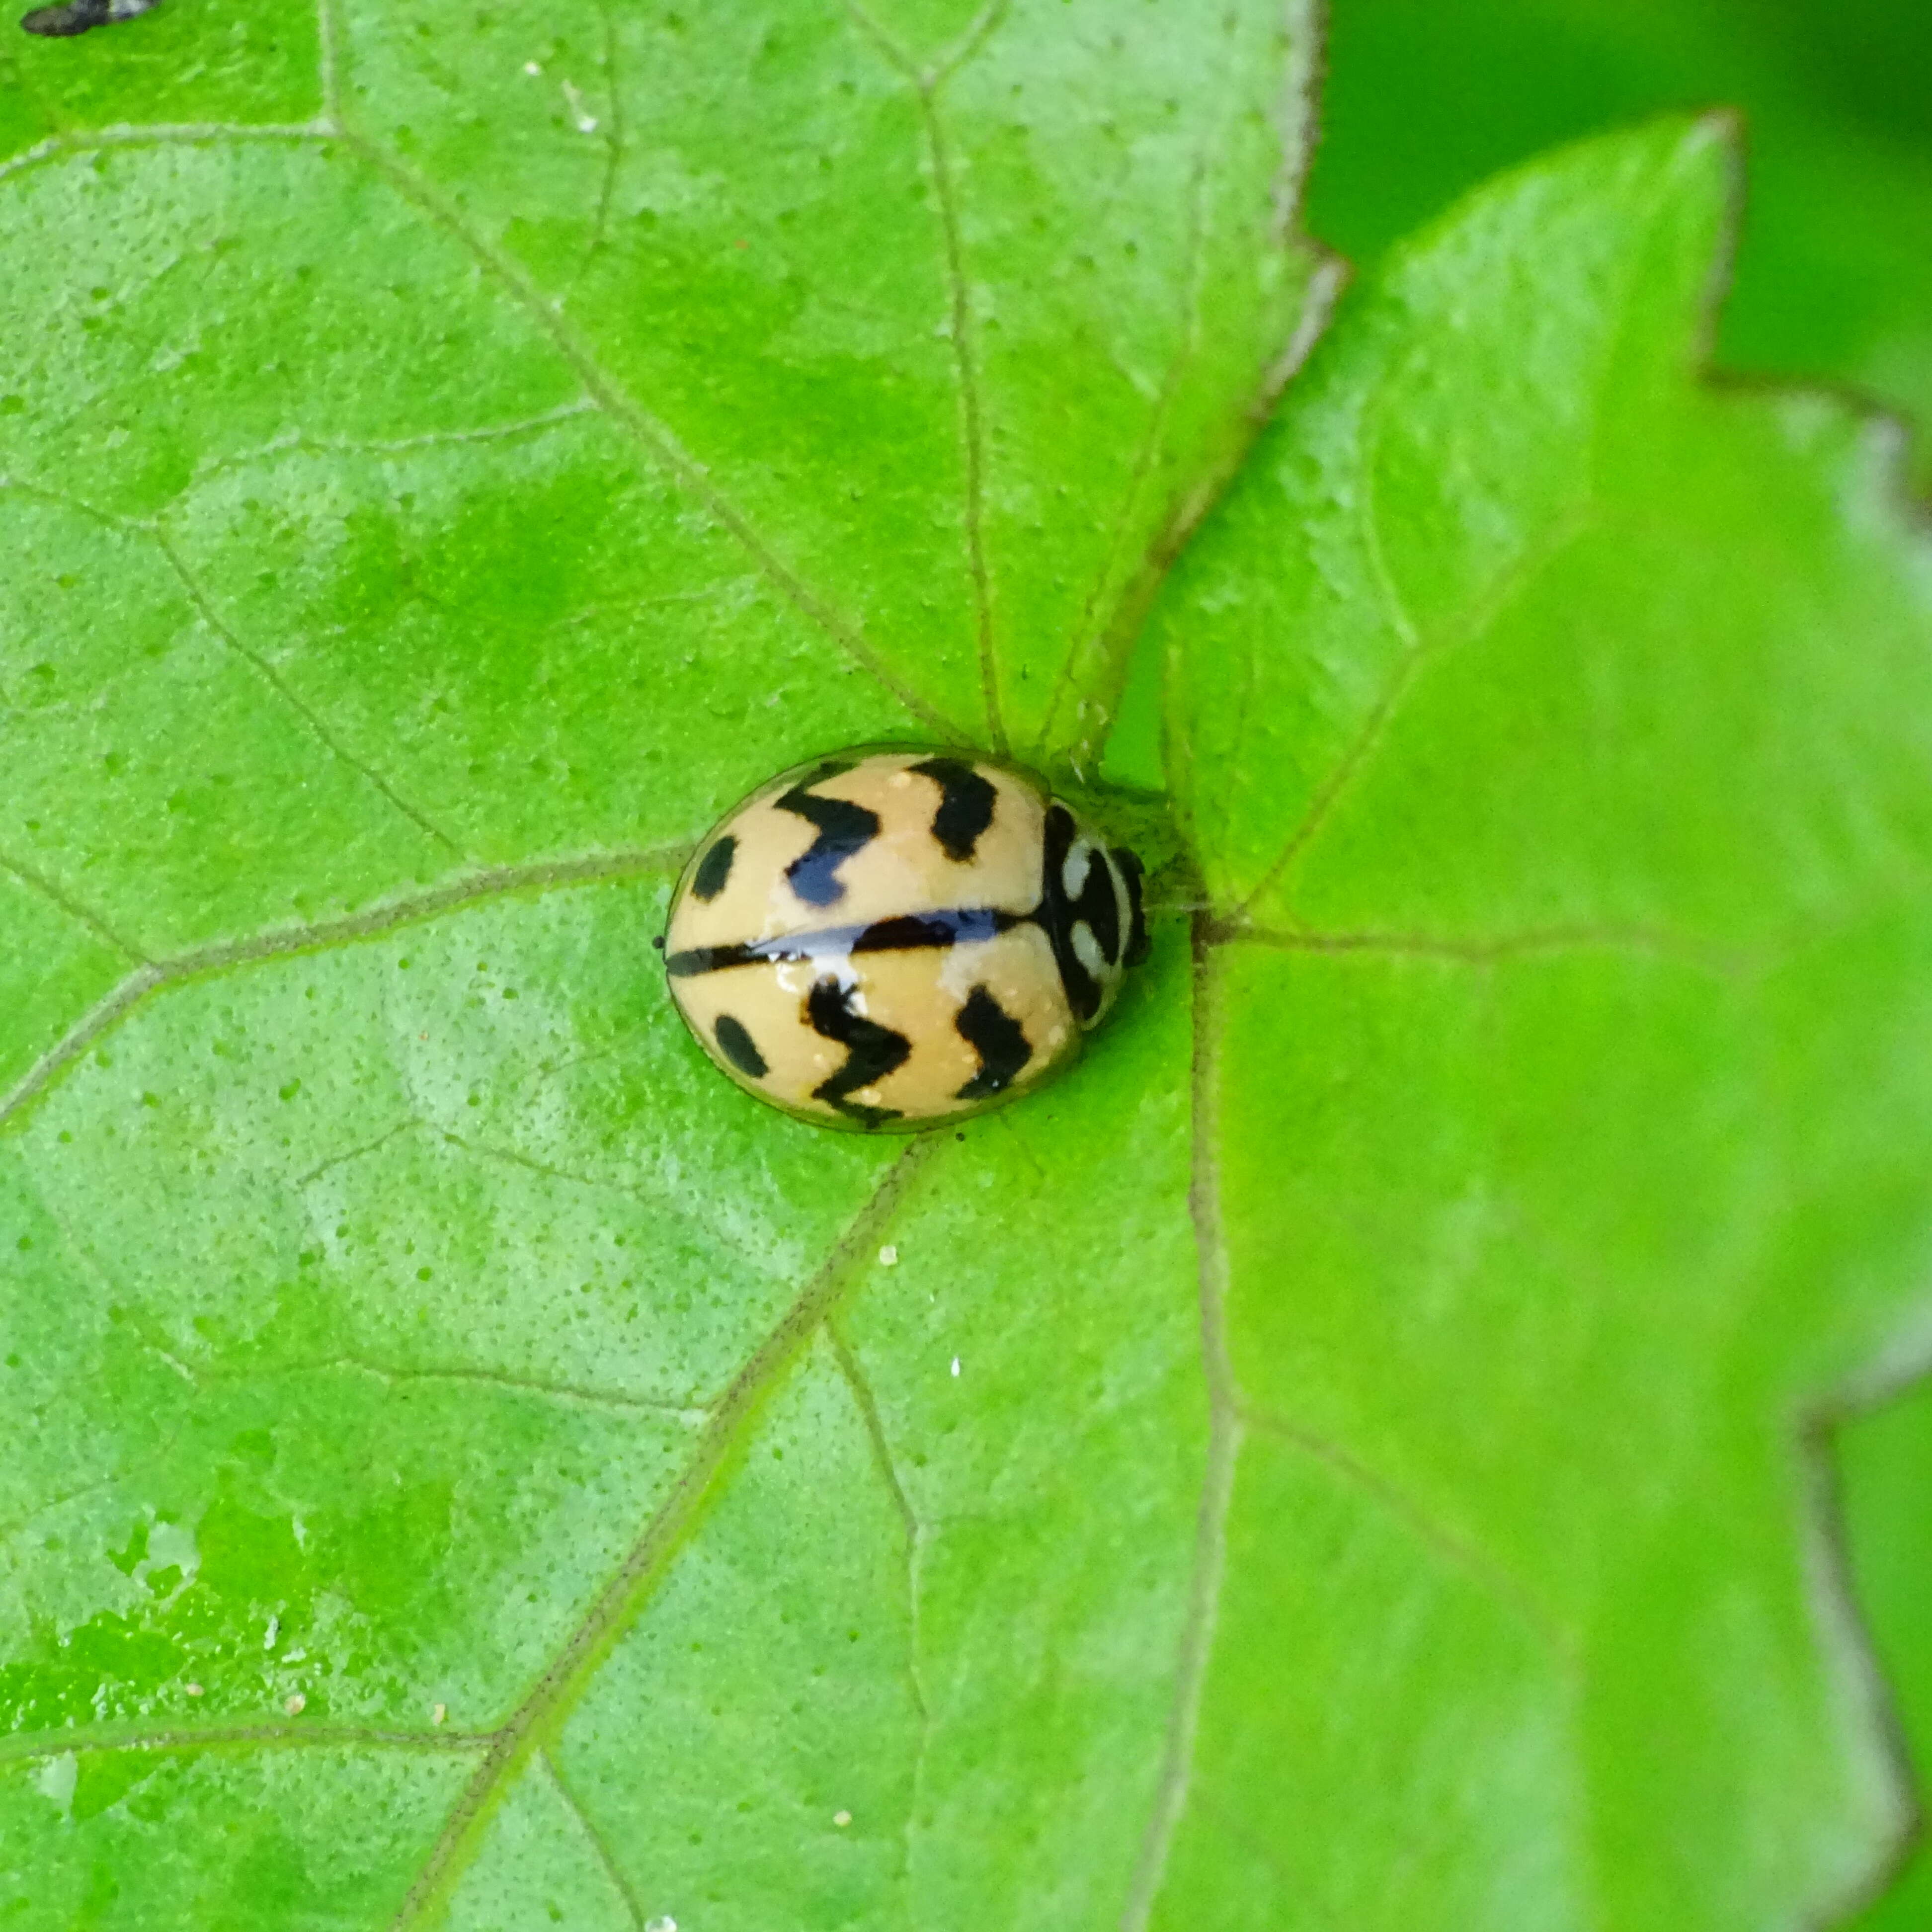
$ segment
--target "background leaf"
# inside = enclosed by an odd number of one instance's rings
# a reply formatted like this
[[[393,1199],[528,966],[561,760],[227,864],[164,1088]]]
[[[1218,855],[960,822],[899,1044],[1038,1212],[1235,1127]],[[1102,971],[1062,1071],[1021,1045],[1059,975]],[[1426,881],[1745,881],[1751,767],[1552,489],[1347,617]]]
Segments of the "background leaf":
[[[1839,1444],[1847,1542],[1858,1602],[1869,1620],[1880,1665],[1895,1696],[1900,1726],[1922,1768],[1932,1739],[1932,1647],[1927,1644],[1924,1580],[1932,1566],[1923,1502],[1932,1474],[1932,1391],[1921,1372],[1913,1390],[1883,1403],[1844,1430]],[[1900,1881],[1856,1922],[1868,1932],[1902,1932],[1922,1922],[1932,1900],[1932,1864],[1921,1845]]]
[[[1910,432],[1913,478],[1923,494],[1932,472],[1932,261],[1922,243],[1932,219],[1932,122],[1925,114],[1924,76],[1932,70],[1932,13],[1910,0],[1620,0],[1336,1],[1329,10],[1322,141],[1310,187],[1310,225],[1357,261],[1368,263],[1479,179],[1552,144],[1663,110],[1728,104],[1742,110],[1751,161],[1733,282],[1718,318],[1714,352],[1721,368],[1761,377],[1847,385],[1901,413]],[[1859,1574],[1892,1578],[1886,1604],[1860,1595],[1880,1624],[1915,1616],[1913,1636],[1900,1625],[1887,1654],[1894,1678],[1932,1657],[1932,1569],[1905,1588],[1898,1552],[1917,1548],[1920,1516],[1911,1475],[1932,1450],[1932,1433],[1914,1449],[1901,1426],[1880,1426],[1871,1438],[1903,1461],[1888,1475],[1876,1451],[1854,1454],[1842,1470],[1851,1534],[1873,1540]],[[1874,1925],[1916,1927],[1932,1914],[1932,1867],[1921,1854],[1914,1885]],[[1932,1725],[1912,1720],[1923,1699],[1906,1702],[1907,1727],[1920,1767],[1932,1763]]]
[[[1194,1793],[1174,1851],[1188,1918],[1258,1927],[1299,1896],[1334,1918],[1478,1923],[1764,1925],[1851,1896],[1902,1823],[1879,1738],[1857,1720],[1868,1679],[1808,1513],[1820,1483],[1793,1437],[1819,1396],[1921,1332],[1925,1252],[1924,712],[1918,706],[1932,572],[1886,504],[1889,440],[1821,403],[1710,392],[1691,382],[1700,307],[1726,194],[1718,134],[1704,126],[1602,142],[1488,191],[1389,267],[1323,347],[1158,613],[1175,672],[1174,781],[1220,912],[1200,974],[1220,1048],[1208,1073],[1225,1256],[1232,1495],[1223,1631],[1208,1673]],[[1330,1566],[1277,1551],[1280,1523],[1319,1511]],[[1393,1841],[1406,1861],[1366,1902],[1358,1876]],[[1294,1766],[1290,1833],[1262,1766]],[[1401,1688],[1385,1698],[1354,1693],[1352,1664]]]
[[[1734,106],[1744,115],[1752,162],[1735,280],[1720,320],[1717,352],[1724,367],[1778,378],[1846,383],[1922,424],[1932,418],[1932,272],[1922,239],[1932,218],[1932,139],[1922,86],[1932,56],[1932,20],[1914,0],[1334,0],[1320,160],[1310,182],[1310,225],[1356,260],[1370,261],[1480,178],[1554,144],[1662,111]],[[1932,482],[1932,446],[1922,435],[1916,444],[1916,482]]]
[[[1565,156],[1484,194],[1354,301],[1154,614],[1183,853],[1150,963],[1084,1064],[1024,1108],[906,1148],[831,1136],[764,1113],[715,1077],[674,1020],[648,942],[688,842],[747,784],[814,749],[907,731],[1018,745],[1078,777],[1096,763],[1144,607],[1319,317],[1327,278],[1285,227],[1312,44],[1272,11],[902,4],[868,12],[343,13],[264,32],[183,4],[70,47],[13,51],[23,100],[1,170],[0,530],[6,1048],[0,1901],[29,1926],[686,1926],[1769,1923],[1828,1906],[1866,1880],[1903,1819],[1873,1684],[1831,1570],[1797,1424],[1923,1330],[1926,1160],[1922,658],[1932,570],[1889,508],[1880,446],[1838,410],[1710,394],[1692,376],[1724,186],[1717,134],[1676,125]],[[1165,783],[1156,679],[1130,692],[1107,769],[1148,790]]]

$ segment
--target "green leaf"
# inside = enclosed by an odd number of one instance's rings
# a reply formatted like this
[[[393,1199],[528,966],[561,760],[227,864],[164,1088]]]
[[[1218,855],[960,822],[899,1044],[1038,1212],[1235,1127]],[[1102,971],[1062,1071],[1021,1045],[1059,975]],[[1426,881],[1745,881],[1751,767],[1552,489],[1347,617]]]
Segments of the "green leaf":
[[[1852,1418],[1840,1436],[1838,1467],[1843,1490],[1843,1516],[1858,1600],[1869,1617],[1879,1663],[1894,1691],[1905,1744],[1918,1765],[1932,1762],[1932,1636],[1924,1579],[1932,1569],[1932,1542],[1924,1502],[1932,1483],[1932,1384],[1921,1374],[1909,1393],[1883,1384],[1876,1392],[1880,1403]],[[1932,1908],[1932,1866],[1921,1844],[1900,1882],[1855,1922],[1859,1932],[1912,1932]]]
[[[1371,260],[1486,176],[1557,143],[1662,112],[1726,104],[1747,116],[1753,165],[1734,288],[1720,320],[1716,352],[1721,367],[1791,380],[1831,380],[1871,395],[1920,427],[1913,454],[1918,489],[1932,488],[1932,258],[1923,243],[1932,215],[1932,153],[1922,80],[1932,64],[1932,14],[1917,0],[1775,0],[1748,7],[1714,0],[1334,0],[1320,157],[1310,186],[1310,225],[1356,261]]]
[[[0,700],[5,704],[0,1349],[0,1912],[48,1928],[826,1926],[1758,1925],[1847,1896],[1897,1834],[1900,1790],[1824,1552],[1798,1420],[1923,1324],[1931,1104],[1918,665],[1932,628],[1932,566],[1893,514],[1874,439],[1835,410],[1701,390],[1694,350],[1725,186],[1716,135],[1676,126],[1566,156],[1484,194],[1354,302],[1158,602],[1176,811],[1210,906],[1165,905],[1153,957],[1082,1066],[1024,1106],[905,1148],[826,1134],[761,1110],[714,1075],[675,1021],[649,942],[688,842],[746,785],[814,749],[920,730],[1091,767],[1147,602],[1319,308],[1322,278],[1276,208],[1311,42],[1265,10],[969,9],[923,0],[859,13],[347,10],[285,47],[308,94],[284,100],[272,60],[224,64],[185,0],[127,28],[14,56],[46,110],[0,168]],[[1107,766],[1156,781],[1158,688],[1142,681]]]
[[[1888,506],[1892,440],[1823,402],[1701,389],[1690,380],[1727,187],[1721,131],[1702,124],[1590,146],[1490,190],[1390,267],[1318,356],[1159,614],[1174,671],[1174,770],[1219,913],[1201,975],[1220,1046],[1204,1081],[1216,1134],[1229,1400],[1249,1426],[1231,1484],[1228,1578],[1174,1871],[1197,1921],[1258,1926],[1294,1896],[1347,1922],[1761,1926],[1852,1897],[1903,1824],[1860,1652],[1810,1507],[1820,1484],[1796,1432],[1827,1394],[1923,1327],[1928,1055],[1925,658],[1932,561]],[[1393,1842],[1404,1875],[1364,1900],[1360,1873]],[[1322,1511],[1329,1564],[1276,1527]]]

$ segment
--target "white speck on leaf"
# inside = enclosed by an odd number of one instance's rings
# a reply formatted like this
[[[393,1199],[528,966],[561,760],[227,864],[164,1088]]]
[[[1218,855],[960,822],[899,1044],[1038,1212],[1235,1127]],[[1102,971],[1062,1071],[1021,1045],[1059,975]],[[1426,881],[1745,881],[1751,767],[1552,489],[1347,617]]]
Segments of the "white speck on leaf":
[[[878,1252],[878,1262],[881,1266],[890,1268],[896,1265],[898,1260],[898,1250],[895,1244],[886,1244],[880,1247]]]
[[[193,1528],[161,1519],[154,1522],[149,1529],[145,1566],[137,1566],[137,1572],[145,1581],[145,1575],[170,1568],[179,1569],[184,1580],[191,1580],[199,1571],[199,1555]]]
[[[587,135],[596,132],[598,124],[597,119],[586,112],[580,92],[572,82],[567,80],[562,83],[562,91],[574,124],[579,132]]]
[[[34,1777],[35,1788],[64,1814],[69,1812],[77,1782],[78,1755],[70,1751],[50,1758],[40,1766]]]
[[[191,1697],[200,1697],[204,1694],[204,1687],[197,1682],[189,1682],[184,1686],[185,1694]]]
[[[651,1918],[645,1924],[644,1932],[677,1932],[676,1922],[668,1915]]]
[[[539,76],[543,70],[540,64],[534,61],[528,61],[524,64],[523,70],[526,76]]]
[[[962,1371],[960,1358],[956,1356],[952,1359],[950,1367],[950,1375],[956,1378],[959,1377]]]
[[[306,1698],[302,1693],[296,1693],[288,1697],[284,1702],[284,1709],[290,1716],[298,1715],[305,1707]]]
[[[442,1702],[437,1702],[432,1706],[431,1720],[434,1725],[440,1726],[445,1722],[447,1716],[447,1706]]]
[[[280,1627],[279,1614],[272,1614],[268,1623],[263,1642],[264,1649],[272,1649],[278,1639]]]
[[[849,1810],[842,1810],[834,1814],[832,1821],[836,1826],[842,1828],[849,1826],[852,1822],[852,1814]]]

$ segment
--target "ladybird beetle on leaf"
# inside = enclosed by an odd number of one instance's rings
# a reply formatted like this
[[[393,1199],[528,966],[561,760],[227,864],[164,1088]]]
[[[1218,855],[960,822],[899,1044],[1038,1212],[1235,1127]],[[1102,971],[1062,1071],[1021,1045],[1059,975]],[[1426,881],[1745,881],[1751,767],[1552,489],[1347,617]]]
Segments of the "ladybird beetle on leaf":
[[[782,772],[740,803],[699,846],[676,885],[664,944],[672,994],[682,1016],[713,1061],[747,1091],[796,1116],[837,1128],[908,1132],[949,1124],[1028,1091],[1072,1060],[1147,949],[1139,862],[1130,851],[1108,846],[1031,772],[994,759],[901,747],[867,747],[828,756]]]

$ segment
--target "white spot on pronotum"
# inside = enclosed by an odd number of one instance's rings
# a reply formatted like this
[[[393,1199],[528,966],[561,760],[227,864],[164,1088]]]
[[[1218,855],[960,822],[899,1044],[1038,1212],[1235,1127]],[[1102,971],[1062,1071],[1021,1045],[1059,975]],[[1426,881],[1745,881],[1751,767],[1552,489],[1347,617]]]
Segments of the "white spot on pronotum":
[[[836,1826],[843,1828],[851,1825],[853,1814],[848,1810],[842,1809],[833,1814],[832,1821]]]
[[[1093,848],[1083,842],[1074,843],[1068,851],[1063,864],[1063,884],[1068,898],[1078,900],[1085,885],[1093,859]]]
[[[1096,979],[1103,978],[1109,970],[1109,964],[1089,926],[1084,921],[1076,921],[1072,928],[1071,940],[1074,953],[1090,975]]]
[[[77,1783],[78,1754],[70,1751],[50,1758],[40,1766],[34,1777],[35,1788],[64,1814],[69,1812]]]
[[[445,1723],[447,1717],[447,1706],[442,1702],[436,1702],[432,1706],[431,1720],[433,1725],[440,1726]]]
[[[960,1358],[956,1356],[952,1359],[950,1365],[950,1375],[956,1378],[960,1376],[962,1371]]]
[[[284,1708],[290,1716],[299,1715],[305,1707],[306,1698],[302,1693],[295,1693],[285,1700]]]
[[[898,1249],[895,1244],[886,1244],[879,1250],[878,1259],[880,1265],[887,1268],[896,1266],[899,1258]]]
[[[574,125],[579,132],[586,134],[595,134],[598,125],[598,119],[586,111],[580,92],[572,82],[567,80],[562,83],[562,91]]]

